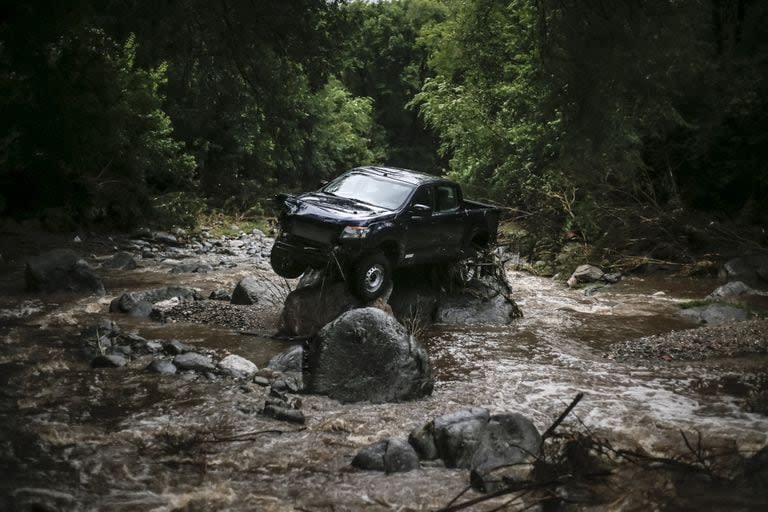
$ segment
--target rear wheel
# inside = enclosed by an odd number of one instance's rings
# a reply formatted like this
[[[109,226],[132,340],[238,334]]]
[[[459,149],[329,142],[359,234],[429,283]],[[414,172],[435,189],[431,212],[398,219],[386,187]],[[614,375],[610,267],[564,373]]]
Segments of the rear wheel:
[[[367,301],[374,300],[383,294],[387,289],[391,280],[391,268],[390,263],[386,256],[382,253],[374,253],[362,258],[354,267],[352,278],[352,288],[354,293],[360,298]]]
[[[275,273],[282,277],[291,279],[299,277],[305,271],[305,266],[301,264],[296,260],[280,251],[275,251],[274,248],[270,254],[270,263]]]

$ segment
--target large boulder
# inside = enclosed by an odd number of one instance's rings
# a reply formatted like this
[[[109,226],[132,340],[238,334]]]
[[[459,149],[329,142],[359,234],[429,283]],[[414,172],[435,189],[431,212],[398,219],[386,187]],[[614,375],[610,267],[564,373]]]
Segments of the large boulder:
[[[314,336],[320,329],[346,312],[350,310],[367,306],[376,307],[383,311],[391,313],[391,308],[386,304],[387,294],[371,303],[365,303],[352,294],[346,282],[341,281],[325,282],[321,279],[301,280],[307,284],[302,283],[286,297],[278,323],[278,334],[291,337],[307,337]]]
[[[724,304],[714,303],[701,306],[688,308],[681,311],[681,315],[692,320],[702,323],[714,325],[730,322],[747,320],[750,314],[745,309]]]
[[[149,316],[152,311],[152,305],[174,298],[176,298],[181,302],[203,299],[197,289],[184,287],[166,287],[141,291],[125,293],[111,301],[109,311],[112,312],[127,313],[137,316]]]
[[[86,262],[73,251],[68,249],[56,249],[31,258],[26,262],[25,277],[27,290],[47,293],[60,292],[67,292],[105,295],[106,291],[101,279]]]
[[[396,438],[390,438],[372,444],[360,450],[352,461],[351,465],[359,469],[383,471],[387,473],[407,472],[416,469],[420,467],[418,455],[408,443]]]
[[[433,323],[441,323],[455,325],[488,324],[498,324],[505,325],[522,316],[522,313],[512,298],[508,284],[502,280],[489,277],[476,278],[465,284],[456,283],[455,278],[447,269],[439,267],[410,269],[399,272],[394,279],[394,287],[389,303],[396,317],[407,325],[426,326]]]
[[[412,399],[428,395],[432,392],[433,382],[431,366],[426,352],[420,343],[393,317],[378,309],[369,307],[348,311],[322,329],[309,345],[305,378],[308,391],[326,395],[344,402],[370,401],[378,403]]]
[[[250,305],[260,303],[264,303],[276,305],[281,301],[280,288],[271,281],[265,278],[260,278],[256,276],[246,276],[239,281],[232,293],[231,303],[241,305]]]
[[[581,284],[590,283],[602,280],[606,274],[601,269],[595,266],[585,264],[577,267],[567,281],[568,287],[573,287]]]
[[[542,440],[538,431],[531,421],[518,413],[508,413],[491,415],[488,409],[472,407],[443,415],[421,427],[417,428],[410,434],[409,441],[422,459],[441,458],[447,467],[472,469],[471,482],[476,489],[491,493],[507,483],[510,478],[524,479],[529,471],[540,450]]]
[[[768,255],[764,254],[751,254],[732,259],[725,263],[719,272],[719,277],[724,280],[733,281],[738,280],[756,288],[764,289],[768,288]]]

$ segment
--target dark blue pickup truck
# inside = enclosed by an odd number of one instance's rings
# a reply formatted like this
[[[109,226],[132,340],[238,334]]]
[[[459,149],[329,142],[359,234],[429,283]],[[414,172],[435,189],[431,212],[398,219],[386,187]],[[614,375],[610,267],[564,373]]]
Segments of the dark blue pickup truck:
[[[295,196],[277,195],[280,230],[271,253],[271,265],[278,275],[288,278],[298,277],[308,268],[334,268],[339,270],[360,298],[371,301],[387,289],[393,270],[404,266],[455,261],[470,257],[496,241],[499,213],[496,207],[464,199],[460,185],[442,178],[404,169],[381,167],[362,167],[348,171],[317,191]]]

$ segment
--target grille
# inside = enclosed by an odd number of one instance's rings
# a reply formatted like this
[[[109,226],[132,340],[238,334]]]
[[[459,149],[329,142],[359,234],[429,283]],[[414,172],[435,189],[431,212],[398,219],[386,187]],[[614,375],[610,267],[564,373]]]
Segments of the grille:
[[[292,221],[291,234],[309,240],[325,244],[331,244],[334,240],[337,234],[338,229],[332,227],[328,227],[304,221]]]

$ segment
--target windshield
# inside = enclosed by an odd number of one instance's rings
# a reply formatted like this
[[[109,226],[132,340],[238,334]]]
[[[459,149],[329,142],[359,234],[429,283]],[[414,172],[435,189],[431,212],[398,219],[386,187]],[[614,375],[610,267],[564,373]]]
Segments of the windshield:
[[[415,186],[389,179],[376,177],[358,173],[351,173],[340,177],[326,186],[323,192],[337,196],[356,200],[390,210],[394,210],[402,206]]]

